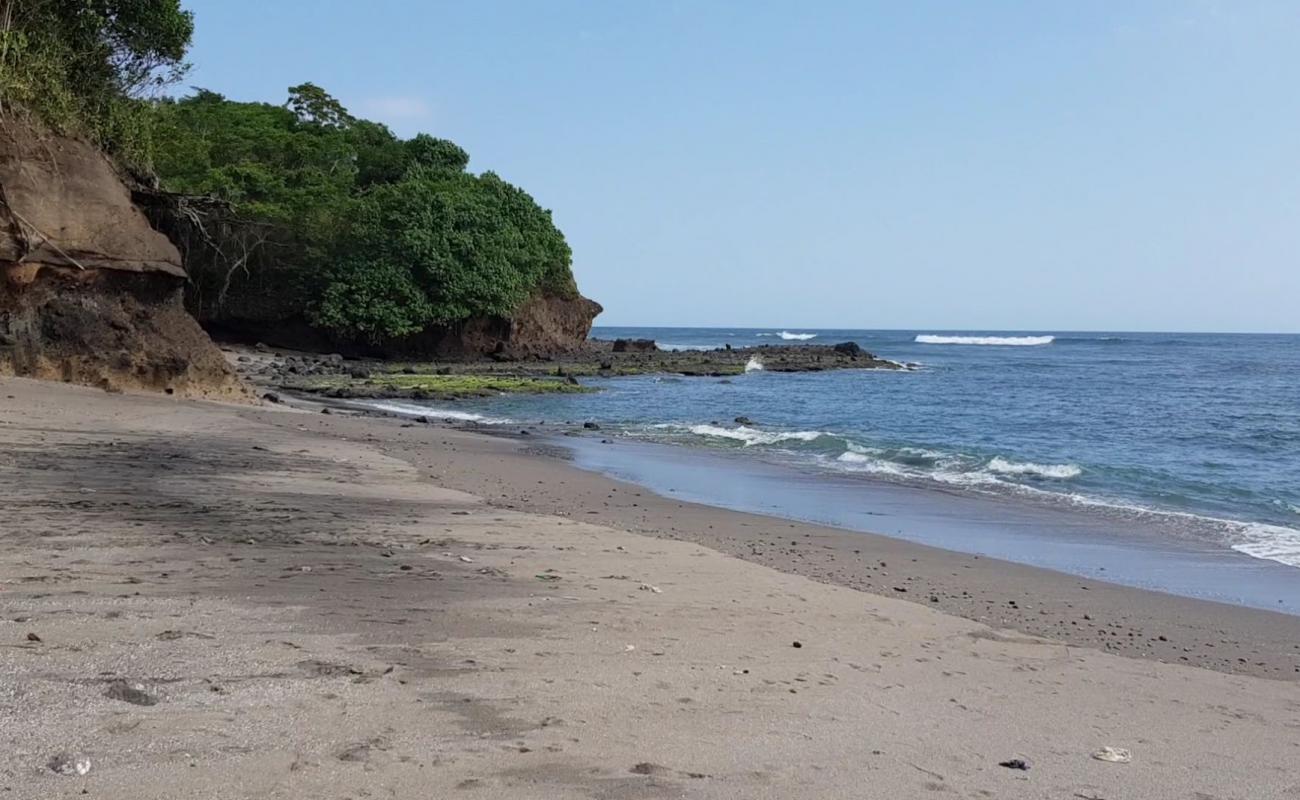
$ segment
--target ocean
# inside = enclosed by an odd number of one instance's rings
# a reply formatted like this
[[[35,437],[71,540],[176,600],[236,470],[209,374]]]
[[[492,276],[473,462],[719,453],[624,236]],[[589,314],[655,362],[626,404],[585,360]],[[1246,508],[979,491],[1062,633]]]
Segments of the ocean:
[[[1100,530],[1142,531],[1149,547],[1230,553],[1300,569],[1300,336],[1132,333],[597,327],[593,337],[653,338],[661,348],[705,348],[782,343],[831,344],[850,341],[883,358],[909,364],[908,371],[842,371],[784,374],[758,368],[730,379],[645,376],[585,380],[599,393],[535,397],[514,396],[438,406],[434,412],[491,423],[599,423],[599,438],[722,457],[710,463],[742,467],[746,463],[787,470],[805,486],[820,479],[843,489],[842,504],[894,486],[912,497],[1021,512],[1068,514],[1069,523],[1094,521]],[[778,490],[750,503],[711,497],[706,484],[690,490],[690,498],[802,518],[819,517],[805,508],[772,506]],[[942,536],[940,544],[983,553],[979,525]],[[620,468],[602,455],[598,468],[636,479],[630,460],[656,450],[629,448]],[[934,542],[904,525],[890,534]],[[1086,565],[1047,563],[1068,571],[1087,572]]]

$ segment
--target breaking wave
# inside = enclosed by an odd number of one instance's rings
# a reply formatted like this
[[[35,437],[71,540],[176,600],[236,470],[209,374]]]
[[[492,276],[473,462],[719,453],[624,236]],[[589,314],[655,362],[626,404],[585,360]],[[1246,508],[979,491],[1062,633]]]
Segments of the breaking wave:
[[[742,425],[734,428],[728,428],[709,424],[691,426],[686,430],[695,435],[733,440],[741,442],[743,446],[762,445],[771,445],[783,442],[810,442],[828,434],[818,431],[772,432],[763,431]]]
[[[1082,468],[1072,464],[1050,464],[1046,465],[1029,462],[1018,462],[1010,461],[1001,457],[993,457],[986,467],[991,472],[1008,475],[1016,475],[1052,479],[1070,479],[1082,475]]]
[[[915,343],[939,345],[975,345],[998,346],[1036,346],[1052,344],[1055,340],[1053,335],[1009,337],[1003,336],[953,336],[920,334],[915,337]]]
[[[1238,535],[1243,541],[1233,545],[1233,549],[1244,554],[1257,558],[1272,560],[1289,566],[1300,567],[1300,530],[1279,526],[1260,523],[1246,523],[1241,525]]]
[[[804,341],[816,338],[818,334],[812,333],[797,333],[783,330],[775,333],[760,333],[756,335],[760,337],[777,337],[787,341]]]

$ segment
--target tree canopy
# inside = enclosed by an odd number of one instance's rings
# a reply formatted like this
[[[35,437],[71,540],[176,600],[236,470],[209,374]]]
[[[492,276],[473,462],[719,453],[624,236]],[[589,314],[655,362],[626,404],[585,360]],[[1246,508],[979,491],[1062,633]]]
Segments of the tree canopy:
[[[416,333],[431,325],[450,325],[477,315],[507,316],[536,291],[575,294],[568,245],[546,212],[528,194],[492,173],[468,173],[469,154],[453,143],[423,133],[404,141],[380,123],[357,119],[320,87],[308,83],[291,88],[285,105],[234,102],[208,91],[156,104],[154,165],[165,189],[189,195],[212,195],[228,203],[232,213],[217,224],[219,236],[190,249],[188,260],[201,316],[278,315],[292,312],[339,337],[373,342]],[[282,309],[266,295],[269,290],[284,303]]]
[[[357,118],[320,86],[307,82],[289,88],[285,104],[236,102],[204,89],[182,99],[159,97],[160,90],[186,74],[185,54],[194,31],[193,16],[175,0],[0,0],[0,112],[21,107],[57,130],[90,137],[137,174],[152,172],[175,200],[175,213],[156,216],[183,251],[192,281],[186,299],[201,318],[299,319],[341,338],[376,342],[484,315],[507,316],[535,292],[575,294],[567,243],[546,212],[526,193],[492,173],[472,174],[467,152],[452,142],[425,134],[402,140],[382,124]]]
[[[146,110],[138,100],[182,77],[188,68],[183,60],[193,33],[193,14],[180,8],[180,0],[0,0],[0,104],[32,110],[57,129],[89,135],[118,156],[147,161],[149,141],[142,115]]]

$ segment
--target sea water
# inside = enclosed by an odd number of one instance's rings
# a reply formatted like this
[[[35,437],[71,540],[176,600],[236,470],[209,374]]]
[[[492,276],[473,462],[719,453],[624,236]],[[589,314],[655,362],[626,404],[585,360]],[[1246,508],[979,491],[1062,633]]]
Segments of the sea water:
[[[604,438],[675,445],[780,465],[842,484],[847,479],[963,494],[1008,503],[1064,507],[1080,514],[1149,525],[1152,530],[1300,569],[1300,335],[863,330],[597,327],[592,336],[654,339],[662,349],[706,349],[725,346],[833,344],[850,341],[881,357],[912,365],[912,369],[779,373],[763,370],[761,353],[743,375],[722,379],[657,375],[583,380],[602,391],[591,394],[495,398],[437,407],[488,422],[598,422]]]

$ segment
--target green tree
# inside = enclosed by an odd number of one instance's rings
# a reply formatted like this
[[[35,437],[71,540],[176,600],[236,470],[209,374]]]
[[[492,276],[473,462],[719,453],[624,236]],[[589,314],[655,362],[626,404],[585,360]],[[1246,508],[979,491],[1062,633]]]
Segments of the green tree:
[[[197,228],[186,222],[187,261],[194,285],[190,303],[203,319],[252,314],[271,321],[298,315],[342,338],[375,342],[410,335],[432,325],[450,325],[477,315],[507,316],[536,291],[573,294],[569,247],[547,213],[526,193],[490,172],[478,177],[465,171],[470,156],[455,143],[424,134],[402,141],[383,125],[352,117],[338,101],[311,83],[293,87],[285,105],[233,102],[211,91],[156,104],[157,170],[166,188],[189,195],[211,195],[228,204],[229,211]]]
[[[293,112],[300,121],[333,128],[347,128],[354,120],[342,104],[318,86],[308,82],[290,88],[286,107]]]
[[[334,248],[339,257],[329,265],[324,276],[328,287],[313,315],[316,323],[342,334],[375,340],[408,334],[433,324],[448,325],[478,315],[507,316],[541,287],[570,291],[570,249],[549,217],[527,194],[490,173],[481,177],[417,164],[400,182],[377,187],[358,200],[350,212],[351,223]],[[406,314],[393,314],[393,298],[413,298],[418,291],[419,302],[408,302]]]
[[[183,59],[193,34],[193,14],[180,8],[179,0],[0,0],[0,106],[26,108],[60,130],[89,134],[111,151],[135,161],[147,161],[149,142],[143,116],[148,112],[139,99],[179,79],[188,68]]]

